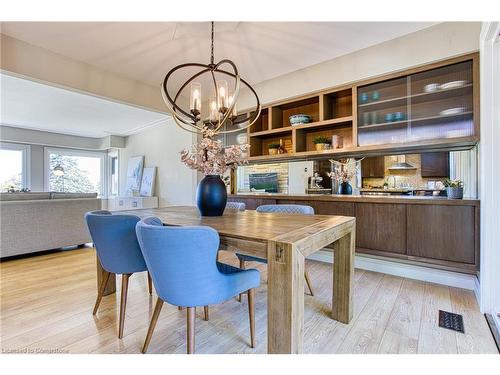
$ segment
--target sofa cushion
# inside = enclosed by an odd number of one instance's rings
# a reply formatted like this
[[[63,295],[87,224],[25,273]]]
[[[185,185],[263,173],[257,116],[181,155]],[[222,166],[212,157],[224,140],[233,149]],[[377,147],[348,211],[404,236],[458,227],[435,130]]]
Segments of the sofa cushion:
[[[97,193],[68,193],[56,192],[52,192],[51,194],[51,198],[54,199],[68,199],[87,198],[95,198],[97,197]]]
[[[29,200],[33,200],[50,199],[50,193],[48,192],[27,192],[23,193],[0,193],[0,200],[3,201],[12,201]]]

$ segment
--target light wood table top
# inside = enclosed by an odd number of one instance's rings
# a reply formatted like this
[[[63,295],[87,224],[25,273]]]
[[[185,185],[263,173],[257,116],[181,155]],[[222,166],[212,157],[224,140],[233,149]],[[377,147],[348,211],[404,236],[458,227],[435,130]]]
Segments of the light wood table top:
[[[335,257],[333,272],[332,318],[343,323],[349,323],[352,317],[352,290],[354,269],[355,233],[355,217],[321,215],[304,215],[273,213],[261,213],[251,210],[244,211],[228,210],[221,217],[201,217],[196,207],[184,206],[176,206],[167,208],[125,211],[119,213],[136,215],[142,218],[153,216],[160,218],[165,225],[180,225],[184,226],[199,225],[210,226],[218,232],[220,237],[220,245],[222,249],[267,259],[268,267],[268,353],[302,353],[304,315],[304,287],[305,257],[327,246],[332,244]],[[108,294],[115,291],[113,278],[109,285]],[[98,279],[101,271],[98,263]]]
[[[298,245],[302,244],[301,251],[306,256],[312,253],[304,244],[309,236],[320,234],[331,227],[342,228],[349,228],[355,221],[355,217],[323,215],[303,215],[289,214],[259,213],[254,210],[239,211],[235,210],[226,210],[223,216],[215,217],[201,217],[196,207],[190,206],[175,206],[166,208],[124,211],[120,213],[135,215],[144,218],[151,216],[159,217],[164,224],[185,226],[198,225],[210,226],[218,232],[223,243],[229,238],[257,241],[264,243],[271,240]],[[249,255],[258,255],[251,248]],[[268,254],[258,254],[265,259]],[[241,247],[239,252],[246,252]]]

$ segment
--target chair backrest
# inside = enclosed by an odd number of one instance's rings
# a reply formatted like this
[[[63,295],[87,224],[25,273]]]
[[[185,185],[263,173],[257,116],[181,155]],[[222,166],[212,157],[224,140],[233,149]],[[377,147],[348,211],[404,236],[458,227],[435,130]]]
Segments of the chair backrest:
[[[227,202],[226,205],[226,209],[229,209],[241,211],[245,211],[246,207],[245,203],[241,202]]]
[[[278,204],[276,205],[262,205],[257,207],[255,211],[262,213],[273,213],[294,214],[300,214],[313,215],[314,211],[313,207],[307,205],[285,204]]]
[[[96,248],[97,254],[102,266],[106,271],[118,274],[131,273],[145,271],[147,268],[136,236],[135,227],[140,218],[134,215],[111,214],[109,211],[93,211],[85,214],[85,219],[94,244]]]
[[[218,270],[216,263],[216,258],[219,245],[219,235],[213,228],[202,226],[162,226],[160,220],[156,218],[148,218],[139,222],[136,227],[137,237],[147,265],[153,280],[156,292],[161,299],[169,303],[179,306],[202,306],[205,300],[213,300],[218,293],[217,285],[223,277]]]

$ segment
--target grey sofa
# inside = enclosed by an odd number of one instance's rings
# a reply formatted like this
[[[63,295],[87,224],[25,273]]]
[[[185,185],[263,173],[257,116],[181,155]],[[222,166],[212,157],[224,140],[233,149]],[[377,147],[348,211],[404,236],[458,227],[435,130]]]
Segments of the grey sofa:
[[[87,243],[91,241],[84,219],[84,214],[89,211],[101,209],[101,200],[97,198],[97,194],[33,192],[34,193],[0,193],[0,257],[7,257]]]

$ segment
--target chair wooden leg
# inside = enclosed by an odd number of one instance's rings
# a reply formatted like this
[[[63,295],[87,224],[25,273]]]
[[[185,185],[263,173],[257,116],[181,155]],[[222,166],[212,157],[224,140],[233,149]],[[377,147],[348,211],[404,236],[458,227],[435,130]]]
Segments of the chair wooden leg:
[[[122,278],[121,298],[120,307],[119,330],[118,337],[121,339],[123,336],[124,325],[126,306],[127,299],[128,285],[129,279],[132,274],[124,274],[123,273]]]
[[[195,344],[195,318],[196,308],[194,307],[188,307],[187,310],[187,354],[194,354]]]
[[[239,268],[241,269],[245,269],[245,260],[240,258],[239,261]],[[239,301],[237,302],[242,302],[242,293],[240,293],[237,299]]]
[[[204,320],[207,321],[209,320],[209,310],[208,306],[204,306]]]
[[[96,315],[99,306],[103,296],[108,281],[110,276],[110,272],[103,270],[103,276],[102,274],[101,284],[99,288],[98,294],[93,311],[93,315]]]
[[[148,270],[147,274],[148,280],[148,286],[149,294],[152,295],[152,279],[150,274]]]
[[[305,279],[307,285],[311,296],[315,296],[314,295],[310,279],[308,274],[307,269],[306,269],[304,273]]]
[[[146,353],[147,350],[150,342],[158,319],[163,305],[164,301],[159,298],[158,297],[157,301],[152,317],[147,334],[142,350],[142,353]]]
[[[251,347],[255,349],[255,307],[254,302],[255,290],[250,288],[247,292],[248,298],[249,320],[250,329]]]
[[[181,311],[183,308],[184,307],[178,306],[178,310]]]

